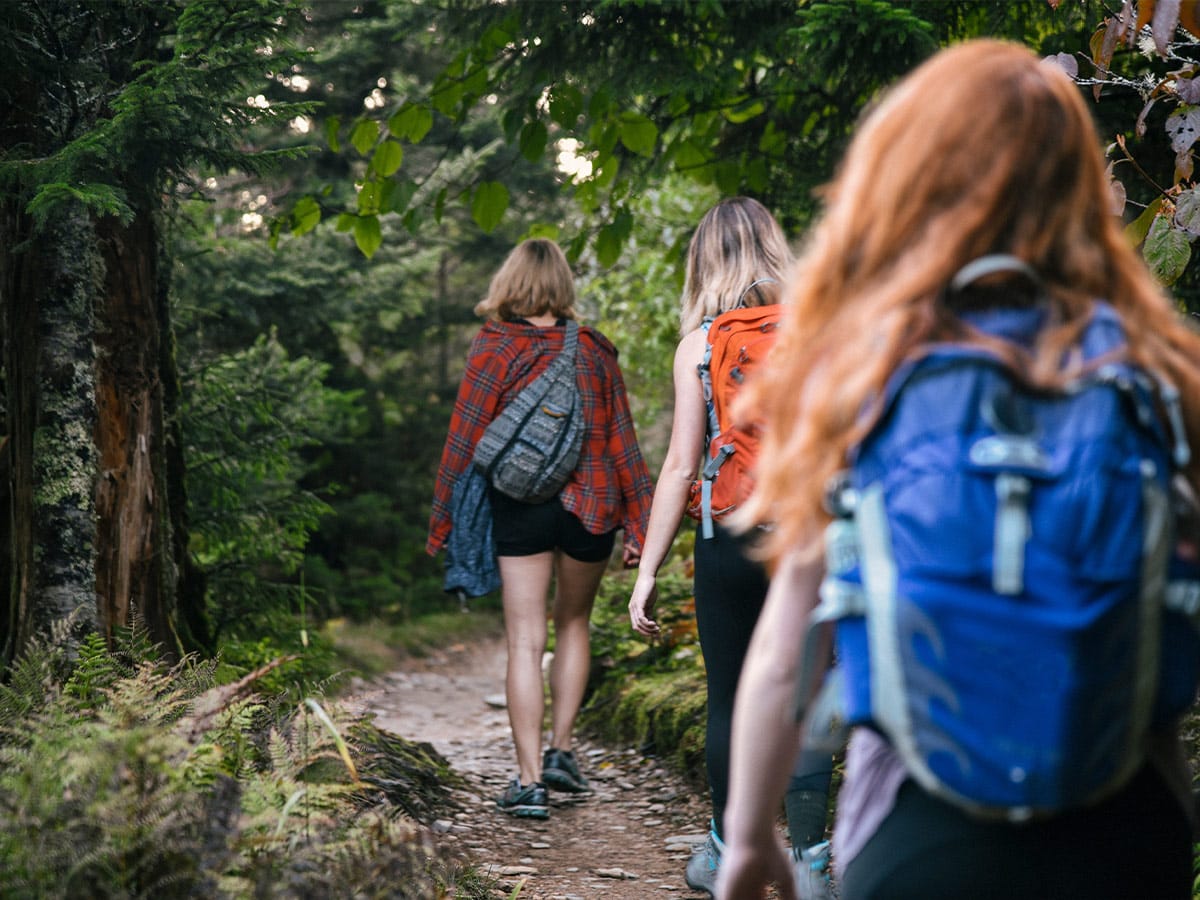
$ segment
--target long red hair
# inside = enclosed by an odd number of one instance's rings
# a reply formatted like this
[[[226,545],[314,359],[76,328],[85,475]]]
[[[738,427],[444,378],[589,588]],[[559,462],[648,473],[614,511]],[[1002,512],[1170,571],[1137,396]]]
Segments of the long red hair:
[[[797,547],[816,553],[826,517],[821,504],[828,479],[845,464],[847,450],[869,430],[871,404],[899,363],[926,343],[964,337],[963,327],[941,299],[943,289],[962,265],[985,254],[1006,253],[1019,257],[1039,273],[1052,300],[1053,321],[1025,366],[1032,381],[1049,385],[1064,377],[1060,362],[1086,322],[1095,298],[1106,298],[1120,312],[1128,332],[1130,357],[1173,381],[1182,394],[1188,436],[1196,452],[1187,476],[1200,488],[1200,340],[1153,279],[1112,214],[1100,143],[1079,88],[1062,72],[1019,45],[981,39],[945,49],[898,83],[863,123],[826,194],[826,209],[784,290],[790,307],[767,374],[746,391],[746,402],[766,421],[755,493],[739,513],[740,524],[771,523],[766,550],[773,559]]]

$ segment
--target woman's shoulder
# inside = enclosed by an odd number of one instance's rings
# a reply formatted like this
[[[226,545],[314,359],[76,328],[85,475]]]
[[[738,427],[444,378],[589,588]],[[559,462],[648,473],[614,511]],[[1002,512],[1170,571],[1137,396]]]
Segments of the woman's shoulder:
[[[495,353],[516,352],[528,338],[530,326],[524,323],[511,322],[495,320],[486,320],[473,340],[473,351],[478,352],[488,352]]]
[[[595,347],[614,358],[618,357],[618,352],[616,347],[609,338],[596,328],[592,326],[580,323],[579,329],[581,335],[586,336]]]
[[[696,328],[681,337],[676,348],[676,358],[691,363],[699,363],[702,359],[707,341],[707,331],[703,328]]]

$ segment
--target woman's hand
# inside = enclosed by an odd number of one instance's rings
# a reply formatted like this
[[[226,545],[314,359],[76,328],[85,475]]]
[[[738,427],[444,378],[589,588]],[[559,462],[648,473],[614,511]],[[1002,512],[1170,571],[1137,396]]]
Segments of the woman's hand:
[[[753,844],[733,845],[727,843],[722,853],[715,893],[716,900],[760,900],[765,897],[767,885],[773,884],[777,886],[779,900],[796,900],[797,896],[795,888],[793,867],[790,857],[777,841],[768,839]]]
[[[657,622],[651,617],[655,608],[658,594],[656,580],[653,575],[639,574],[634,586],[629,605],[631,624],[634,630],[648,637],[657,637],[661,631]]]
[[[640,562],[641,557],[641,553],[640,549],[632,547],[628,544],[624,544],[622,552],[622,561],[625,569],[632,569],[637,567]]]

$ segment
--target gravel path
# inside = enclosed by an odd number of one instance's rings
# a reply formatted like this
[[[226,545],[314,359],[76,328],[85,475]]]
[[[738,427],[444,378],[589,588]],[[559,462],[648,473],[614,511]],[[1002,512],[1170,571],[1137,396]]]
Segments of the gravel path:
[[[662,765],[629,749],[579,741],[574,749],[595,792],[582,798],[551,792],[551,817],[545,821],[516,820],[499,812],[493,803],[515,770],[515,756],[503,703],[505,658],[503,641],[493,639],[450,647],[358,689],[350,705],[359,711],[375,713],[378,726],[408,739],[431,742],[467,780],[469,787],[462,795],[463,812],[434,826],[441,839],[463,849],[477,866],[500,880],[505,898],[520,884],[519,900],[640,900],[657,897],[704,898],[708,894],[688,889],[682,874],[693,847],[704,840],[708,804]]]

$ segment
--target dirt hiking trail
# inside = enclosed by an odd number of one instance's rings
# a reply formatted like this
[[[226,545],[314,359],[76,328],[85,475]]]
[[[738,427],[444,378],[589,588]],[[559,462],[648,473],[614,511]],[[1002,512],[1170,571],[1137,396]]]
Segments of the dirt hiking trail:
[[[644,900],[649,897],[705,898],[708,894],[690,889],[684,881],[684,868],[694,846],[705,840],[708,803],[655,759],[646,759],[632,749],[608,747],[578,739],[574,751],[595,793],[581,796],[551,792],[551,818],[542,821],[515,819],[496,810],[495,801],[515,772],[515,754],[503,705],[505,660],[504,640],[491,638],[450,646],[360,687],[348,704],[355,712],[374,713],[376,725],[407,739],[430,742],[468,782],[468,789],[460,793],[462,812],[433,825],[438,838],[460,849],[480,870],[498,879],[504,890],[496,896],[507,897],[520,884],[519,900]]]

